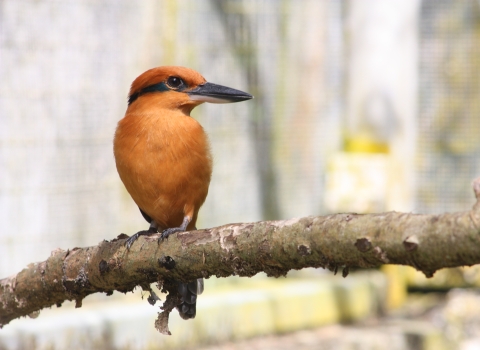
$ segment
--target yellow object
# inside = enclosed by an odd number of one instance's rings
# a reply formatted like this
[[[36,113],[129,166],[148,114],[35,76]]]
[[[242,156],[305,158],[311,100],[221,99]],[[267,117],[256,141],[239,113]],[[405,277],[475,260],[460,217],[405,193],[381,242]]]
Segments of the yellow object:
[[[370,138],[360,137],[353,138],[346,138],[344,141],[344,151],[347,152],[370,153],[389,153],[389,146],[387,143],[374,141]]]
[[[381,269],[387,277],[387,285],[386,306],[388,310],[400,308],[405,302],[407,297],[407,275],[409,271],[414,269],[406,266],[392,265],[383,265]]]

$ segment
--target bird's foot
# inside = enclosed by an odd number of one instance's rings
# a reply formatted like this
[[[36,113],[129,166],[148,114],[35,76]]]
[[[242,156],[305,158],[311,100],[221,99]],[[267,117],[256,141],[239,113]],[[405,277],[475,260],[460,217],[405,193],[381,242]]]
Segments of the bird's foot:
[[[184,232],[186,230],[181,227],[177,227],[173,228],[170,228],[163,230],[160,236],[159,241],[163,241],[163,240],[168,238],[168,236],[174,233],[180,232]]]
[[[159,243],[165,239],[169,237],[168,236],[174,233],[187,231],[186,230],[188,225],[191,219],[187,216],[185,216],[182,223],[179,227],[168,228],[162,231],[162,232],[158,241]]]
[[[148,236],[153,234],[158,233],[157,229],[151,226],[148,230],[146,230],[140,231],[129,237],[125,242],[125,246],[126,246],[128,250],[138,238],[143,235],[147,235]]]

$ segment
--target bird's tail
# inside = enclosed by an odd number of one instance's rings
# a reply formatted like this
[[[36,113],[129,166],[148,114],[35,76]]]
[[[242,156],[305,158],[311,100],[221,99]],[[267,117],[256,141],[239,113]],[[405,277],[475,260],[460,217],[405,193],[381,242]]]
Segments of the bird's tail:
[[[204,281],[202,277],[197,280],[185,283],[178,281],[178,291],[181,297],[181,303],[178,305],[176,307],[181,317],[186,320],[195,318],[196,313],[196,305],[197,295],[203,294],[204,286]]]

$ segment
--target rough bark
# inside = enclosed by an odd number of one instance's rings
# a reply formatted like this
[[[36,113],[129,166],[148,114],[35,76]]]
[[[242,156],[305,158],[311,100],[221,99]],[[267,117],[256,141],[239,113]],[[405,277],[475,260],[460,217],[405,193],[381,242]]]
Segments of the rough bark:
[[[289,270],[310,267],[321,267],[336,271],[340,267],[346,276],[350,267],[373,267],[385,264],[411,265],[430,278],[440,268],[480,264],[480,177],[474,183],[474,190],[477,200],[472,210],[464,212],[435,215],[423,215],[393,212],[360,215],[351,213],[307,217],[282,221],[231,224],[214,228],[176,234],[157,244],[158,236],[140,237],[128,251],[124,246],[126,235],[122,235],[111,241],[103,241],[98,246],[66,250],[55,250],[46,261],[31,264],[16,275],[0,280],[0,326],[7,325],[12,319],[28,315],[35,316],[42,308],[59,305],[66,300],[75,300],[78,308],[87,295],[98,292],[110,294],[114,291],[127,292],[139,285],[148,290],[151,283],[159,282],[169,294],[162,313],[154,325],[163,333],[168,334],[168,313],[173,309],[177,302],[173,280],[189,281],[200,277],[252,276],[262,271],[273,277],[284,276]],[[154,294],[149,300],[155,301]]]

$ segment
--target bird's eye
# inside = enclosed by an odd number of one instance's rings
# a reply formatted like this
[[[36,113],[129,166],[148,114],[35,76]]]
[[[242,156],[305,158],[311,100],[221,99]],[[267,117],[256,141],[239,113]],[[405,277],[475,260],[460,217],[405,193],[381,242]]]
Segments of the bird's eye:
[[[169,87],[173,89],[177,89],[181,87],[184,83],[183,80],[178,77],[176,77],[172,76],[167,79],[167,82],[166,82]]]

